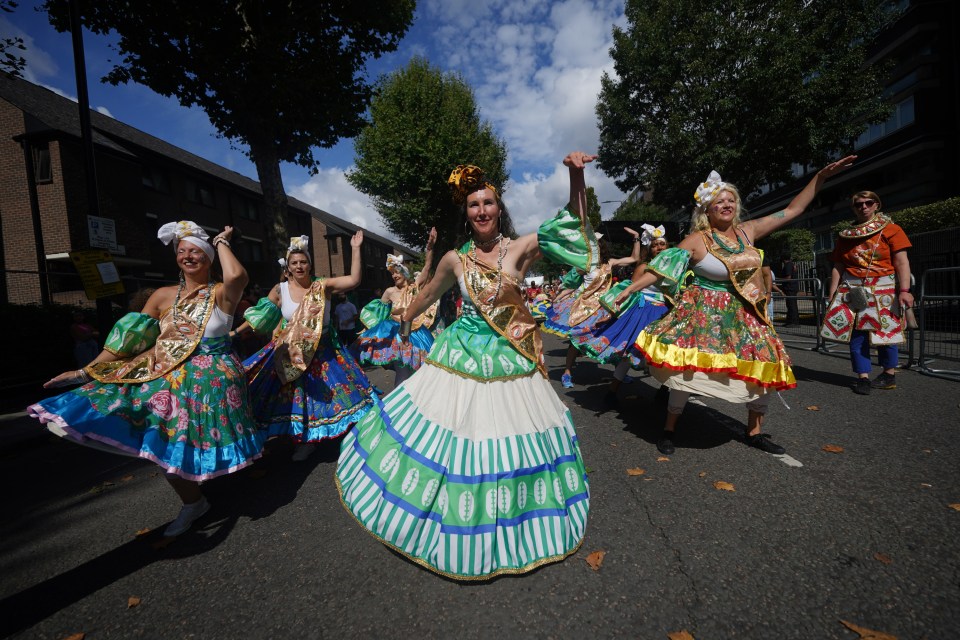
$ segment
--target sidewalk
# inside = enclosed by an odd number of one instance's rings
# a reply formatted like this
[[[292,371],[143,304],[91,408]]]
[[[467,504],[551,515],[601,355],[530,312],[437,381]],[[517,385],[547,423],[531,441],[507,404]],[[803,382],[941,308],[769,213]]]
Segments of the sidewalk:
[[[20,444],[28,441],[42,438],[49,433],[36,419],[30,418],[25,411],[0,415],[0,454]]]

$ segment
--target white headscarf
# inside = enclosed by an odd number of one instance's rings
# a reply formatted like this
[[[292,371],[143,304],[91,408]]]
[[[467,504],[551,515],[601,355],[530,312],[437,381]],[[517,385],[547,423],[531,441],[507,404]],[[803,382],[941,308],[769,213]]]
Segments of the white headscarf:
[[[643,231],[641,238],[641,242],[644,246],[648,246],[656,239],[665,238],[665,227],[661,225],[657,227],[647,224],[642,224]]]
[[[723,189],[727,187],[727,183],[723,182],[717,171],[712,170],[705,182],[701,183],[695,191],[694,198],[698,206],[706,207]]]
[[[164,224],[158,231],[158,238],[166,245],[171,244],[174,240],[181,241],[186,241],[200,248],[207,256],[212,263],[215,257],[215,250],[208,241],[209,237],[205,230],[198,225],[191,221],[181,221]],[[175,251],[177,247],[175,243],[174,247]]]
[[[386,261],[386,268],[391,272],[401,273],[405,279],[410,280],[410,273],[408,268],[403,265],[403,254],[396,255],[388,254]]]
[[[283,258],[278,259],[278,263],[285,269],[287,266],[290,254],[295,251],[302,252],[309,257],[307,250],[309,242],[309,237],[306,235],[300,235],[302,236],[290,238],[290,243],[287,249],[286,256]]]

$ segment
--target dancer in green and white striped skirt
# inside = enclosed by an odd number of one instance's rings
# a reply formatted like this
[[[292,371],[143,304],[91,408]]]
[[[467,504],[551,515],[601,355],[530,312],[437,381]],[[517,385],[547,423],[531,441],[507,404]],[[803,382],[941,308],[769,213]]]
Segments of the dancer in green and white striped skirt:
[[[523,299],[521,285],[527,269],[544,253],[573,265],[590,260],[590,246],[586,241],[584,165],[596,157],[575,151],[564,159],[571,175],[571,205],[576,215],[565,210],[541,227],[539,233],[516,238],[507,212],[496,189],[476,166],[459,166],[450,177],[455,202],[463,207],[471,234],[458,250],[448,252],[440,261],[434,277],[405,311],[403,320],[414,318],[456,283],[463,297],[462,315],[437,340],[423,366],[384,399],[379,409],[369,412],[343,440],[336,481],[344,505],[375,537],[420,565],[445,576],[461,579],[484,579],[504,573],[523,573],[574,554],[583,540],[589,507],[589,491],[577,437],[569,412],[546,379],[539,330]],[[401,334],[409,330],[409,322],[402,322]]]

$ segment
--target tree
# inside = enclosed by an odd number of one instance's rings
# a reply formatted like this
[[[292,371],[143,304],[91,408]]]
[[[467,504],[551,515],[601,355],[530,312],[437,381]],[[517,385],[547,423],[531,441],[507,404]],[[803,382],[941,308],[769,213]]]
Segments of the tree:
[[[615,210],[612,220],[619,221],[636,221],[646,223],[650,223],[668,220],[668,212],[666,208],[660,205],[650,202],[637,199],[638,200],[626,200]]]
[[[612,55],[616,77],[604,73],[597,109],[600,129],[599,165],[625,191],[655,188],[659,202],[672,209],[690,205],[695,187],[713,169],[739,186],[745,199],[762,185],[790,180],[791,162],[822,164],[850,145],[868,123],[882,122],[889,110],[882,97],[884,68],[866,65],[868,44],[895,16],[887,0],[842,0],[833,2],[786,0],[691,0],[681,3],[670,0],[626,0],[627,29],[614,27]]]
[[[781,256],[789,256],[795,261],[810,261],[815,259],[814,251],[815,237],[811,230],[798,228],[782,229],[773,233],[759,242],[759,246],[763,249],[770,262],[777,262]]]
[[[22,37],[16,36],[14,37],[4,37],[0,38],[0,71],[10,76],[18,77],[22,77],[22,73],[26,65],[26,60],[20,55],[12,51],[15,50],[25,50]],[[13,0],[0,0],[0,11],[7,13],[12,13],[17,8],[18,3]]]
[[[429,228],[436,226],[438,232],[437,255],[452,247],[457,238],[464,236],[462,217],[453,206],[447,180],[455,165],[470,164],[482,167],[489,182],[502,188],[507,182],[505,145],[495,134],[491,125],[480,118],[472,90],[461,76],[442,72],[422,58],[413,58],[408,65],[381,78],[370,106],[369,120],[354,141],[356,169],[348,175],[348,180],[360,191],[371,196],[375,208],[389,230],[411,246],[423,246]]]
[[[331,147],[342,137],[352,137],[360,130],[372,90],[361,73],[367,60],[394,50],[412,21],[415,0],[379,0],[375,2],[342,2],[330,0],[206,0],[202,2],[182,0],[82,0],[81,5],[83,24],[96,34],[117,33],[120,39],[114,48],[124,57],[102,80],[114,84],[138,82],[165,96],[175,96],[183,106],[201,106],[221,136],[246,147],[246,153],[255,164],[266,204],[269,252],[282,255],[288,241],[286,229],[287,201],[280,172],[280,162],[292,162],[316,171],[313,147]],[[66,2],[46,0],[43,6],[55,28],[63,32],[69,28],[69,14]]]

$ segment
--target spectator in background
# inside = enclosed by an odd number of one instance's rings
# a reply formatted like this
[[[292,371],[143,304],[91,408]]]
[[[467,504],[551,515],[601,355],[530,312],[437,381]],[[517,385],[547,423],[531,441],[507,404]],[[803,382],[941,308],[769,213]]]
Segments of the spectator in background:
[[[69,333],[74,342],[74,356],[78,367],[84,367],[97,357],[101,351],[98,341],[99,333],[95,327],[87,322],[85,314],[81,309],[73,312],[73,321],[69,327]]]
[[[798,292],[797,273],[796,267],[793,263],[790,254],[786,254],[781,257],[779,265],[777,270],[779,282],[779,289],[785,298],[786,308],[786,326],[799,326],[800,322],[797,299]]]
[[[776,277],[772,269],[765,258],[761,268],[765,291],[767,296],[767,317],[771,324],[774,319],[774,304],[773,293],[776,292],[783,295],[783,292],[776,283]]]
[[[342,345],[348,346],[354,342],[357,334],[356,325],[359,315],[357,308],[345,295],[342,294],[337,297],[338,303],[334,310],[334,316],[336,320],[337,331],[339,335]]]

